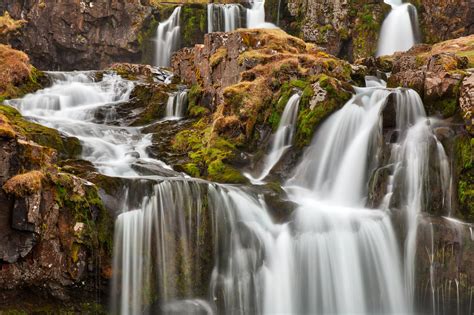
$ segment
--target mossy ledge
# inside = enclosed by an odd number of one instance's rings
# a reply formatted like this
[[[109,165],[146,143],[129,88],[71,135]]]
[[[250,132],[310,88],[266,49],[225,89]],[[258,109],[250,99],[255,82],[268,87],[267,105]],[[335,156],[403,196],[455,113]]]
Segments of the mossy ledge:
[[[340,107],[350,98],[352,86],[360,75],[352,65],[326,53],[313,44],[309,44],[280,30],[239,30],[229,33],[214,33],[206,35],[204,46],[181,50],[173,57],[173,69],[190,88],[189,97],[189,114],[199,119],[190,130],[185,130],[177,134],[173,141],[173,150],[178,154],[186,155],[186,159],[179,167],[192,176],[200,177],[221,182],[239,183],[245,181],[238,169],[245,165],[246,161],[242,160],[242,154],[256,154],[268,145],[268,137],[263,134],[261,130],[275,131],[286,103],[293,93],[301,93],[301,99],[297,125],[296,148],[300,149],[309,144],[316,129],[323,120]]]

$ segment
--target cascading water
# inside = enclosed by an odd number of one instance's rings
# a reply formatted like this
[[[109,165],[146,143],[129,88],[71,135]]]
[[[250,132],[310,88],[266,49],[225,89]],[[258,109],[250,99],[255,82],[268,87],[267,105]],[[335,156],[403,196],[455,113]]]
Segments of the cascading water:
[[[295,131],[298,114],[299,104],[301,96],[299,94],[295,94],[290,97],[287,103],[282,114],[280,122],[277,131],[273,137],[270,147],[270,152],[264,158],[262,170],[258,176],[254,178],[251,174],[246,174],[246,176],[256,184],[262,183],[262,182],[268,175],[273,168],[292,145]]]
[[[418,20],[416,8],[409,3],[404,3],[400,0],[384,0],[384,2],[392,6],[392,10],[391,11],[384,21],[381,29],[377,52],[377,56],[390,55],[398,51],[405,51],[409,49],[418,42]]]
[[[156,59],[155,66],[161,66],[166,67],[170,66],[171,59],[172,53],[176,51],[179,47],[180,43],[180,19],[181,7],[176,7],[170,17],[166,21],[159,23],[157,30],[156,41]]]
[[[394,183],[387,188],[387,206],[391,206],[391,200],[394,194],[393,188],[397,187],[396,197],[395,206],[402,209],[405,213],[407,234],[404,249],[405,282],[409,304],[413,306],[413,300],[415,285],[415,267],[416,245],[419,215],[428,205],[426,201],[432,199],[430,188],[430,181],[436,180],[442,189],[442,196],[441,200],[443,208],[449,213],[451,204],[450,185],[451,178],[448,159],[443,147],[432,131],[436,123],[436,119],[427,118],[421,99],[414,90],[395,90],[396,122],[396,128],[399,134],[397,143],[393,144],[389,165],[392,165],[393,179],[389,182]],[[435,172],[429,168],[429,165],[439,165]],[[436,184],[431,181],[431,185]]]
[[[251,3],[251,8],[247,10],[247,28],[276,28],[276,26],[275,25],[271,23],[265,22],[265,0],[252,0]]]
[[[187,91],[181,91],[173,94],[169,96],[166,107],[166,114],[165,118],[166,120],[175,119],[179,119],[183,117],[184,117],[186,111],[187,97]]]
[[[241,13],[244,8],[239,4],[214,4],[212,3],[207,5],[208,23],[208,33],[217,32],[229,32],[241,27]]]
[[[205,314],[219,313],[234,314],[409,314],[412,308],[413,264],[417,219],[427,188],[425,184],[428,146],[434,147],[439,166],[445,155],[431,130],[431,125],[415,92],[401,89],[389,90],[377,81],[368,82],[368,88],[358,88],[354,97],[321,126],[285,188],[296,207],[287,223],[275,223],[262,195],[241,187],[220,185],[186,177],[173,173],[167,177],[141,174],[134,166],[141,161],[172,172],[164,163],[148,157],[146,149],[151,143],[151,137],[142,133],[139,128],[109,126],[104,118],[99,119],[97,113],[109,113],[112,120],[115,107],[128,100],[134,84],[112,74],[106,74],[101,82],[94,82],[93,73],[51,73],[54,82],[53,86],[9,103],[34,120],[79,138],[83,145],[83,157],[93,163],[104,174],[131,179],[136,188],[123,195],[124,201],[115,227],[112,310],[113,314],[182,313]],[[398,139],[392,146],[392,186],[381,209],[366,209],[369,176],[380,163],[381,113],[391,95],[396,106]],[[405,211],[408,225],[403,268],[389,210],[396,193],[399,207]],[[294,95],[285,110],[281,126],[297,112],[298,96]],[[278,147],[276,138],[288,140],[290,132],[275,138],[274,147]],[[440,171],[439,178],[450,177]],[[402,189],[395,189],[402,182]]]

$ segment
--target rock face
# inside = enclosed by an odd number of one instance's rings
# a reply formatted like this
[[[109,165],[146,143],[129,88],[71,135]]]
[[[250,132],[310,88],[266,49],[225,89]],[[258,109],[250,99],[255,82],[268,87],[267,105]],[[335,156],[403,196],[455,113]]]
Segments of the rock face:
[[[141,57],[140,46],[138,39],[139,34],[152,19],[152,7],[142,5],[142,1],[137,0],[129,1],[71,1],[59,3],[51,0],[37,1],[27,1],[5,0],[0,5],[0,12],[6,10],[16,19],[24,18],[28,22],[21,35],[12,41],[13,45],[22,49],[31,57],[33,64],[39,68],[51,70],[56,69],[66,70],[79,69],[94,69],[103,68],[115,61],[140,61]]]
[[[315,42],[327,48],[328,52],[352,60],[362,57],[368,57],[375,53],[379,31],[385,15],[390,11],[390,7],[381,0],[375,1],[331,0],[289,0],[280,7],[287,8],[291,17],[285,17],[283,8],[279,11],[287,21],[296,21],[289,25],[299,24],[299,37],[307,41]],[[474,6],[471,1],[457,0],[441,3],[435,0],[415,0],[409,2],[417,6],[423,42],[432,43],[468,35],[474,33]],[[277,5],[278,1],[267,1],[266,5],[269,7]]]
[[[471,106],[469,88],[469,78],[472,72],[471,68],[474,66],[474,35],[472,35],[431,45],[423,44],[414,47],[407,52],[396,53],[392,56],[387,56],[376,58],[371,57],[358,60],[357,63],[365,65],[374,75],[377,70],[384,72],[391,72],[388,82],[388,87],[405,87],[415,89],[423,99],[428,115],[437,115],[444,118],[452,116],[460,110],[458,104],[462,102],[462,114],[465,118],[468,126],[472,124],[469,120],[469,111]],[[463,97],[460,101],[461,90],[463,90]]]
[[[36,309],[48,301],[54,306],[60,301],[66,303],[71,300],[92,302],[100,294],[110,261],[111,247],[111,219],[99,197],[97,188],[89,182],[60,169],[58,165],[59,161],[74,157],[81,153],[81,147],[78,139],[65,137],[55,130],[27,121],[14,108],[1,104],[4,98],[19,97],[42,87],[40,81],[45,78],[43,74],[31,66],[26,55],[7,46],[0,45],[0,72],[2,76],[0,83],[0,310],[21,306],[23,311],[29,312],[29,306]]]
[[[416,287],[415,298],[418,303],[420,310],[428,311],[432,314],[440,313],[449,314],[453,313],[466,314],[470,313],[472,290],[474,283],[474,252],[472,247],[473,241],[469,225],[455,220],[440,218],[427,217],[422,219],[419,225],[416,266]]]
[[[39,145],[29,139],[19,121],[31,129],[46,128],[24,121],[14,109],[0,105],[0,288],[0,309],[7,308],[11,305],[20,305],[21,295],[29,290],[35,291],[32,298],[43,300],[54,299],[66,302],[73,297],[77,298],[74,290],[81,289],[82,301],[92,301],[101,287],[101,275],[106,270],[110,255],[111,245],[110,233],[111,221],[98,195],[97,188],[90,183],[71,174],[61,172],[56,165],[59,157],[55,149]]]

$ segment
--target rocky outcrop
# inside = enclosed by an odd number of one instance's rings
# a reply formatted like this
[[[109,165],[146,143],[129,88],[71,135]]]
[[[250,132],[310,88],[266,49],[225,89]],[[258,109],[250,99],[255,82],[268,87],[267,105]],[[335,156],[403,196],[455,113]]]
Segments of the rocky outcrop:
[[[328,52],[351,60],[374,55],[381,25],[385,16],[390,10],[390,6],[381,1],[353,1],[303,0],[288,0],[281,3],[280,8],[280,14],[283,19],[282,28],[293,31],[296,23],[298,30],[295,34],[307,41],[315,42],[327,48]],[[415,0],[409,2],[417,7],[423,42],[432,44],[441,41],[468,35],[474,33],[474,7],[470,1],[458,0],[441,3],[435,0]],[[267,1],[266,5],[269,10],[277,5],[279,1]],[[284,15],[287,8],[291,16]]]
[[[19,97],[40,88],[48,81],[43,74],[30,65],[28,57],[23,53],[12,49],[8,46],[0,45],[0,152],[0,310],[15,308],[23,304],[22,311],[30,312],[29,305],[36,309],[49,303],[57,309],[59,304],[79,301],[94,302],[110,275],[109,269],[111,250],[111,224],[110,217],[99,197],[99,191],[92,183],[64,171],[57,165],[60,161],[78,156],[81,152],[81,147],[78,139],[63,136],[58,131],[27,121],[14,108],[1,104],[4,98]],[[23,303],[24,298],[28,299],[29,303]]]
[[[0,12],[8,11],[13,18],[27,20],[27,24],[22,31],[22,35],[14,39],[11,44],[25,51],[31,58],[34,65],[41,69],[51,70],[56,69],[66,70],[79,69],[98,69],[106,67],[113,62],[122,61],[141,61],[140,44],[137,37],[152,19],[152,7],[142,5],[140,0],[128,1],[74,1],[66,3],[60,3],[51,0],[37,1],[26,1],[6,0],[0,6]]]
[[[350,97],[351,83],[360,78],[360,68],[355,67],[324,52],[316,46],[307,43],[280,30],[239,30],[231,33],[215,33],[206,35],[204,44],[182,50],[175,54],[172,61],[174,72],[186,83],[191,86],[189,98],[189,112],[202,119],[192,129],[178,134],[172,143],[174,150],[188,155],[188,162],[182,165],[183,169],[190,174],[219,181],[242,180],[237,176],[221,177],[225,173],[238,174],[228,165],[241,167],[248,164],[251,159],[247,154],[263,150],[273,129],[277,128],[281,114],[290,96],[295,93],[302,93],[296,138],[297,146],[301,148],[310,142],[315,129],[328,115],[341,106]]]
[[[450,117],[459,112],[466,118],[466,125],[470,126],[469,115],[470,100],[468,91],[469,80],[474,64],[474,36],[472,35],[432,45],[417,45],[408,51],[401,53],[396,53],[392,56],[386,56],[377,58],[371,57],[359,60],[355,63],[365,65],[374,74],[378,71],[391,72],[388,81],[388,87],[405,87],[415,89],[423,99],[428,115],[437,115],[444,118]],[[466,84],[462,99],[460,100],[462,84]],[[459,108],[461,101],[463,106],[460,112]],[[463,83],[464,77],[467,81]]]
[[[35,298],[54,299],[65,301],[76,297],[75,290],[80,289],[84,295],[83,300],[92,301],[102,284],[96,281],[106,270],[111,248],[110,219],[98,195],[97,188],[89,182],[73,175],[63,172],[56,166],[59,156],[57,151],[50,147],[40,145],[30,140],[26,130],[17,123],[21,120],[23,125],[31,125],[29,129],[46,128],[23,120],[15,110],[6,106],[0,106],[0,188],[0,281],[0,295],[9,298],[0,303],[0,309],[19,303],[13,296],[29,290],[36,290]]]

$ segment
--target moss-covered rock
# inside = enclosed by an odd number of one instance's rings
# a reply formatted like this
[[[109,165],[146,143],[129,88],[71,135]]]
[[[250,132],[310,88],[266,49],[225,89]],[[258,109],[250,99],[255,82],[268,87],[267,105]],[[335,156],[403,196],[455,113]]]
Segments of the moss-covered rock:
[[[473,162],[474,158],[474,141],[468,134],[458,136],[455,140],[454,150],[455,154],[455,175],[457,179],[457,194],[459,205],[459,210],[464,219],[470,222],[474,222],[474,166]]]
[[[343,105],[350,95],[351,84],[360,78],[360,72],[348,63],[326,53],[312,44],[307,43],[280,30],[239,30],[229,33],[215,33],[206,35],[205,45],[179,51],[173,59],[174,70],[185,82],[192,86],[189,96],[189,108],[194,117],[204,117],[195,125],[193,131],[186,130],[176,135],[174,148],[182,153],[188,152],[190,159],[181,164],[182,170],[193,176],[197,174],[203,177],[220,181],[240,181],[241,177],[237,178],[234,166],[246,164],[240,152],[253,153],[261,151],[268,139],[261,131],[268,128],[276,130],[286,103],[293,93],[301,93],[301,98],[297,132],[297,141],[299,149],[309,143],[317,125],[336,109]]]
[[[35,91],[43,87],[47,80],[44,73],[31,66],[28,56],[23,52],[13,49],[9,46],[0,44],[0,102],[6,99],[16,98]]]
[[[56,130],[31,122],[23,118],[17,110],[9,106],[0,104],[0,121],[3,116],[4,118],[3,123],[0,122],[0,130],[4,130],[8,129],[14,132],[13,136],[33,141],[43,146],[52,148],[58,151],[60,158],[68,158],[75,157],[81,154],[82,148],[79,140],[74,137],[68,137],[61,134]]]

